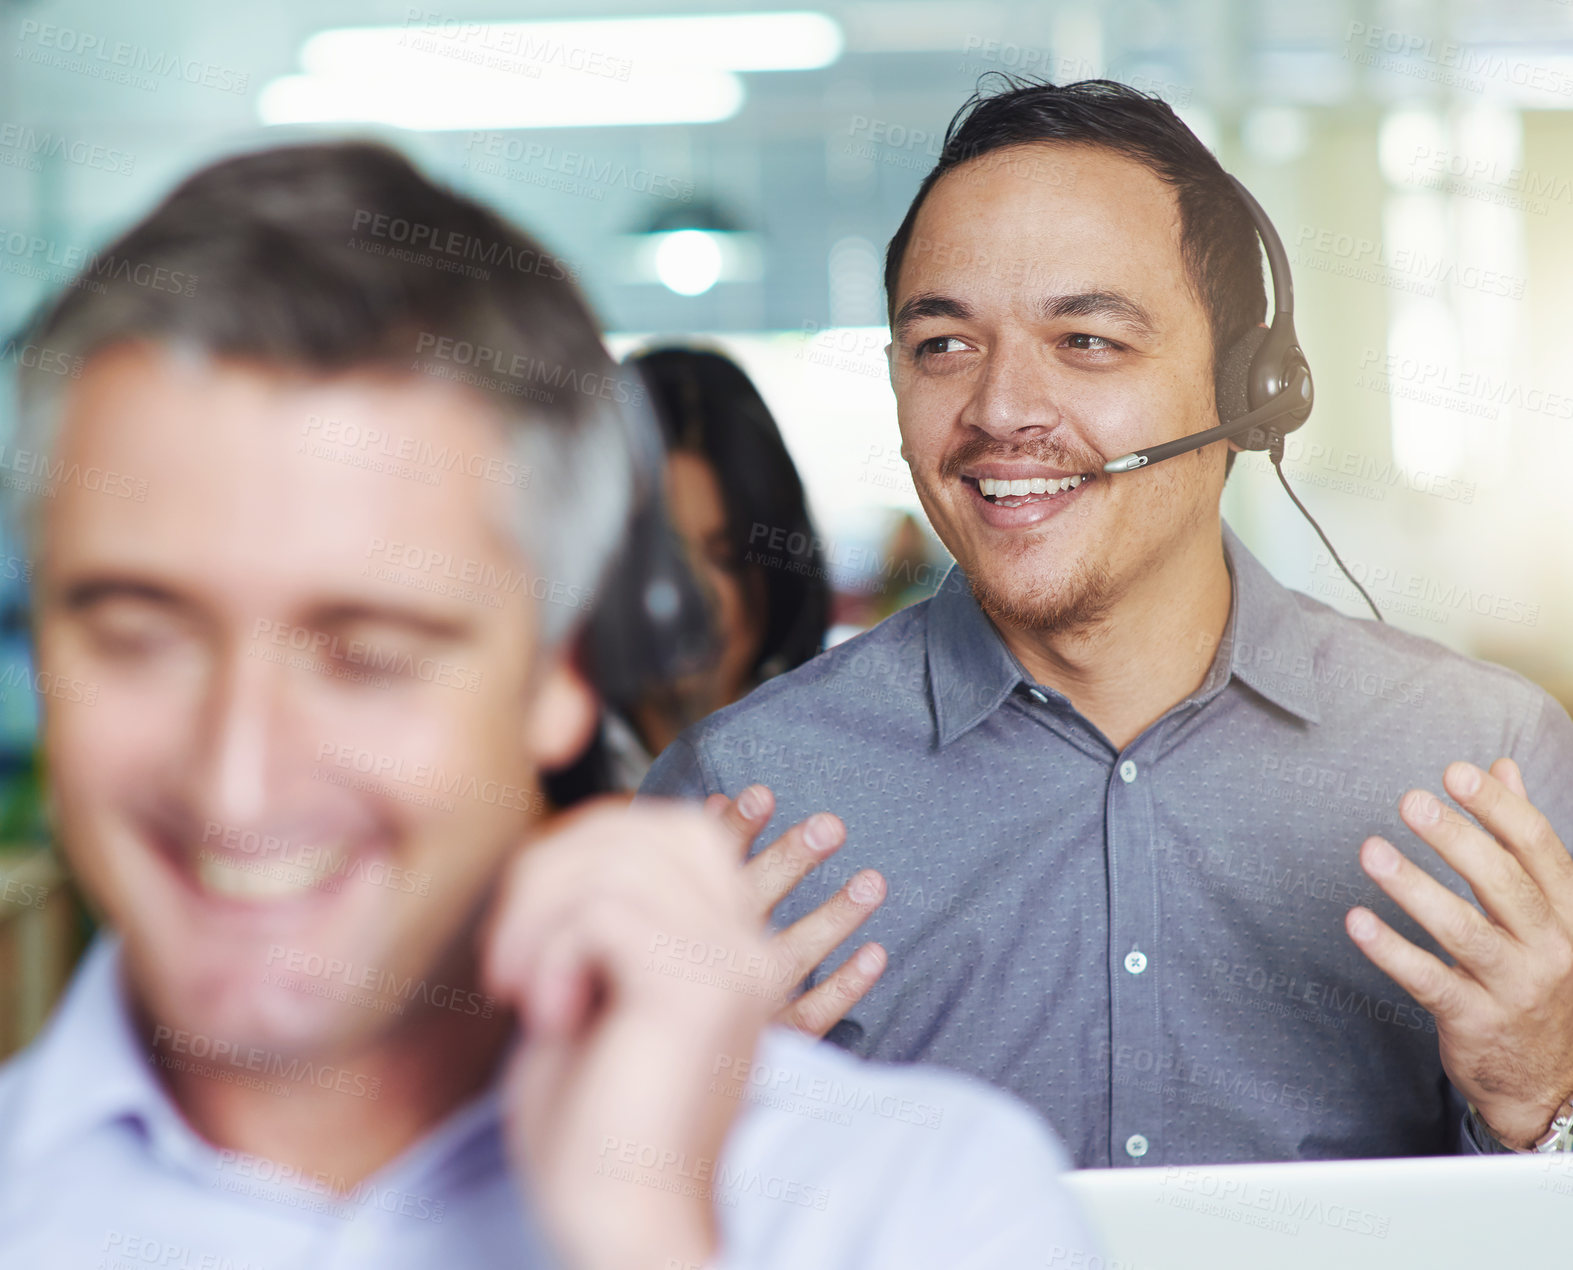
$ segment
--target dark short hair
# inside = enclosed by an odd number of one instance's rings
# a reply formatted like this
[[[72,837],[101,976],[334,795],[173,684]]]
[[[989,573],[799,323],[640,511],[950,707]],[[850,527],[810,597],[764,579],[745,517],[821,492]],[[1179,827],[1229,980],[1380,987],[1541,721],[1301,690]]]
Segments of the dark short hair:
[[[635,476],[628,439],[630,395],[641,394],[601,343],[597,323],[574,282],[574,268],[484,205],[431,181],[395,150],[374,143],[348,142],[277,147],[222,159],[189,176],[152,211],[86,263],[79,277],[34,318],[34,342],[85,359],[114,344],[142,340],[324,375],[371,367],[440,378],[479,393],[498,409],[525,474],[512,501],[513,530],[540,573],[591,592],[622,537]],[[32,372],[22,378],[22,427],[38,453],[48,453],[61,377]],[[566,637],[585,616],[580,606],[542,604],[542,625],[549,641]]]
[[[1215,368],[1220,353],[1266,316],[1266,298],[1258,240],[1252,218],[1217,160],[1165,101],[1110,80],[1086,80],[1061,86],[996,72],[989,75],[949,121],[938,162],[922,183],[887,250],[885,270],[887,301],[893,310],[898,277],[920,209],[936,183],[954,168],[1001,148],[1042,143],[1063,143],[1100,147],[1140,163],[1174,189],[1180,214],[1181,254],[1190,284],[1209,319]],[[1004,88],[990,93],[982,85],[990,79]]]
[[[669,451],[698,455],[712,467],[718,479],[733,554],[740,565],[762,577],[764,592],[764,630],[759,652],[749,670],[756,681],[793,669],[820,651],[830,620],[830,589],[801,480],[770,410],[746,373],[724,354],[704,349],[665,346],[643,349],[631,359],[645,381]],[[747,565],[748,554],[759,550],[762,526],[773,539],[805,542],[805,550],[792,556],[793,569]]]

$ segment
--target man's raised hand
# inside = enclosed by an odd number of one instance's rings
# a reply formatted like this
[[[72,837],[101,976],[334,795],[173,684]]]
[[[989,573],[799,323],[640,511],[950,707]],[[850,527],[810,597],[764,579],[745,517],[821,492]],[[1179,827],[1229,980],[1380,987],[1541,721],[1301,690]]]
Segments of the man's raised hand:
[[[754,901],[737,870],[734,844],[713,817],[676,805],[598,803],[576,810],[520,855],[510,869],[483,949],[487,988],[517,1011],[523,1033],[509,1070],[507,1118],[509,1147],[528,1180],[528,1196],[564,1261],[575,1270],[653,1270],[672,1265],[703,1264],[715,1254],[718,1237],[710,1181],[742,1099],[721,1073],[747,1066],[761,1032],[793,986],[782,967],[773,965]]]
[[[885,898],[886,881],[876,870],[866,869],[854,874],[832,898],[772,938],[771,955],[777,966],[791,970],[791,986],[795,986],[835,948],[860,927]],[[746,862],[742,872],[762,923],[767,922],[774,909],[810,872],[834,854],[845,843],[845,825],[834,815],[821,811],[800,822]],[[869,991],[887,966],[886,952],[878,943],[866,943],[820,983],[782,1008],[775,1021],[814,1037],[823,1037]],[[705,810],[726,828],[740,857],[745,857],[774,812],[774,794],[764,785],[748,785],[734,800],[715,793],[704,802]]]

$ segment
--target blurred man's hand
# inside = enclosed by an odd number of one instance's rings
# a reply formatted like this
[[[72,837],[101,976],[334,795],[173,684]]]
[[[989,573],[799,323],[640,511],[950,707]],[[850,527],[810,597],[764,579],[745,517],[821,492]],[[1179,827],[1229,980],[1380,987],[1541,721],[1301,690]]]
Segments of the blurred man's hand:
[[[489,988],[517,1008],[523,1035],[509,1078],[510,1145],[528,1177],[528,1194],[568,1265],[578,1270],[649,1270],[706,1262],[715,1251],[717,1237],[711,1188],[728,1130],[742,1103],[732,1088],[714,1078],[721,1060],[751,1059],[757,1039],[796,981],[776,964],[735,859],[735,847],[714,816],[675,806],[591,804],[524,852],[511,870],[485,952]]]

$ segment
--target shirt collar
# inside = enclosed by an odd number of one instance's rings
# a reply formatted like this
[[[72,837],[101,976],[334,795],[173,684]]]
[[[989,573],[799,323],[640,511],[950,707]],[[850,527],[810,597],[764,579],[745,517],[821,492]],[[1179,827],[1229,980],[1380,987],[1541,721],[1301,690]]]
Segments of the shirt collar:
[[[943,747],[991,714],[1026,676],[988,617],[982,612],[959,565],[954,565],[947,573],[929,604],[926,641],[931,693],[935,711],[939,745]]]
[[[1277,581],[1225,523],[1223,530],[1224,547],[1234,585],[1230,620],[1214,662],[1214,674],[1225,664],[1233,675],[1265,699],[1305,722],[1321,722],[1315,698],[1312,652],[1301,608],[1295,593]]]
[[[40,1156],[94,1126],[121,1118],[136,1118],[150,1128],[171,1126],[179,1120],[140,1046],[126,995],[121,989],[119,940],[105,933],[90,947],[62,1002],[41,1036],[15,1061],[23,1065],[24,1095],[17,1100],[13,1145],[19,1162]]]
[[[1222,540],[1232,581],[1231,611],[1226,630],[1207,675],[1194,699],[1206,699],[1222,689],[1233,676],[1260,696],[1306,722],[1320,722],[1315,700],[1310,647],[1295,594],[1276,581],[1225,523]],[[948,571],[930,603],[926,638],[930,685],[939,747],[943,747],[996,711],[1017,685],[1030,680],[976,600],[959,564]]]
[[[101,1125],[124,1119],[138,1121],[150,1139],[162,1142],[171,1152],[190,1158],[213,1151],[186,1123],[159,1080],[130,1007],[129,995],[122,984],[123,962],[119,937],[105,932],[89,948],[61,1004],[40,1037],[14,1061],[24,1065],[10,1140],[15,1166],[36,1160]],[[490,1161],[489,1148],[474,1156],[471,1146],[499,1138],[502,1115],[501,1085],[497,1080],[453,1112],[375,1176],[445,1171]]]

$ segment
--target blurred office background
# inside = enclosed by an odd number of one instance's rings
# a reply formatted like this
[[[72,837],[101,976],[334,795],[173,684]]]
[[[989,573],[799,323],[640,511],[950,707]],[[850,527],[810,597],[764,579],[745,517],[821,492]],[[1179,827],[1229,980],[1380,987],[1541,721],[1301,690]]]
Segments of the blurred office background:
[[[1573,4],[1565,0],[828,0],[798,8],[693,0],[449,0],[218,5],[192,0],[0,0],[0,330],[9,332],[89,254],[198,164],[239,148],[318,135],[375,134],[522,222],[575,267],[620,352],[650,337],[692,336],[728,350],[758,381],[805,479],[836,588],[841,634],[927,592],[944,566],[902,464],[883,355],[882,249],[937,152],[947,119],[986,72],[1121,79],[1165,97],[1260,198],[1285,238],[1295,270],[1298,327],[1316,377],[1317,408],[1284,465],[1299,492],[1395,624],[1518,669],[1573,700],[1573,314]],[[0,565],[0,841],[20,845],[40,837],[31,753],[35,712],[24,638],[26,570],[10,542]],[[1225,494],[1228,519],[1283,581],[1357,615],[1365,610],[1258,456],[1244,458]],[[29,1031],[48,989],[20,987],[0,964],[0,1015]],[[0,923],[58,923],[50,904],[5,902]],[[8,423],[19,346],[3,345],[0,424]],[[44,867],[13,851],[8,869]]]

